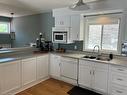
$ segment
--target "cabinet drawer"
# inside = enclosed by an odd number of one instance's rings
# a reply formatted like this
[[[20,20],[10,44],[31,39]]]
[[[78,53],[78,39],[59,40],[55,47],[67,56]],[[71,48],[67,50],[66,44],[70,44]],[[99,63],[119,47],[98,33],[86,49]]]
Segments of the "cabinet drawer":
[[[109,65],[104,63],[95,62],[95,68],[108,69]]]
[[[127,75],[127,68],[126,67],[118,66],[112,66],[111,64],[111,70],[119,73],[126,73]]]
[[[112,81],[111,79],[112,83],[118,84],[123,86],[127,86],[127,76],[117,73],[113,72],[112,75]]]
[[[111,95],[127,95],[127,88],[120,86],[113,85],[111,91]]]
[[[94,66],[94,62],[85,60],[79,60],[79,64],[85,66]]]

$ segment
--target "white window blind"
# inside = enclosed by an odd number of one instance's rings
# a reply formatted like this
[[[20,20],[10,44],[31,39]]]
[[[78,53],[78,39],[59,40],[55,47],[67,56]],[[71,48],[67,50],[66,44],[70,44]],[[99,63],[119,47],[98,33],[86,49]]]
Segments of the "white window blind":
[[[101,35],[102,25],[89,25],[88,39],[88,49],[94,49],[92,48],[96,45],[100,45],[101,43]]]
[[[110,16],[111,15],[106,15],[106,17],[105,17],[106,19],[103,19],[102,24],[101,21],[101,16],[96,17],[92,16],[94,17],[86,17],[85,28],[86,29],[85,32],[86,32],[85,35],[85,48],[86,50],[93,49],[93,48],[95,45],[99,45],[101,50],[108,51],[117,51],[118,49],[119,32],[120,30],[120,16],[114,16],[116,15]],[[105,21],[103,20],[107,20]]]

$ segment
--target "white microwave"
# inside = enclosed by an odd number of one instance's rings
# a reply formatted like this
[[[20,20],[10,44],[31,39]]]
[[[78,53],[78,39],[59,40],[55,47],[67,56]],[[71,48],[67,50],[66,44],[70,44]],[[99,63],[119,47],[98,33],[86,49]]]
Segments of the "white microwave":
[[[56,28],[56,27],[52,29],[52,39],[53,43],[67,43],[69,38],[69,28]]]

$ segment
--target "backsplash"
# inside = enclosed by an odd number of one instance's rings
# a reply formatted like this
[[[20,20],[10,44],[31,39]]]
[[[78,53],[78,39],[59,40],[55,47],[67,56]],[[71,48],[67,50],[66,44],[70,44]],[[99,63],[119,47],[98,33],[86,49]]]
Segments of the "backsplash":
[[[83,49],[83,41],[75,41],[74,43],[68,44],[55,44],[54,42],[54,49],[61,48],[65,48],[63,49],[69,50],[82,51]],[[75,48],[76,45],[76,50]]]

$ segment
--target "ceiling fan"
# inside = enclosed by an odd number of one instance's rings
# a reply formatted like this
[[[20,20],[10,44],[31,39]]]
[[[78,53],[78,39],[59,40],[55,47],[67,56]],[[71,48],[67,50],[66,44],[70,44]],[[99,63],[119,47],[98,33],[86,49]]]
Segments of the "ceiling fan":
[[[71,6],[69,6],[70,9],[76,11],[81,11],[90,9],[90,7],[87,3],[95,2],[99,0],[89,0],[91,2],[84,3],[83,0],[79,0],[79,1]],[[87,1],[88,1],[88,0],[87,0]]]

